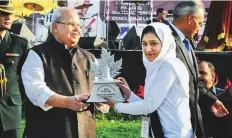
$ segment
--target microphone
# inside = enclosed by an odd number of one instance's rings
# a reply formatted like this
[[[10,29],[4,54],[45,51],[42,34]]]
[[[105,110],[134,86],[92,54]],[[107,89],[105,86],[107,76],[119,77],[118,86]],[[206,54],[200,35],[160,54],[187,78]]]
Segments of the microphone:
[[[91,18],[95,16],[98,16],[98,13],[97,13],[93,15],[92,14]]]

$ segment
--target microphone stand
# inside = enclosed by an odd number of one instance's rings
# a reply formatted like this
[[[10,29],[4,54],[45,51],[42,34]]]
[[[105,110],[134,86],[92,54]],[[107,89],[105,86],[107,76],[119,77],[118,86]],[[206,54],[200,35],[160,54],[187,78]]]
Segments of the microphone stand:
[[[151,0],[150,4],[151,12],[151,24],[153,21],[153,0]]]
[[[106,33],[107,31],[106,35],[107,41],[106,42],[108,46],[109,38],[109,34],[108,36],[109,28],[109,19],[110,19],[109,15],[110,17],[109,12],[109,6],[110,0],[107,0],[107,11],[108,17],[107,15],[108,19],[105,20],[107,20],[107,24],[106,25],[107,30]]]

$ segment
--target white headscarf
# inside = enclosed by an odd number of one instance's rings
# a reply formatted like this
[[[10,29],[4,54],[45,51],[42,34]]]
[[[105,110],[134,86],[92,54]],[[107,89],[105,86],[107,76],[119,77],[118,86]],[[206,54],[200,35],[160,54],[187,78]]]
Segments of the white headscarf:
[[[158,56],[156,57],[154,61],[150,62],[146,57],[144,51],[143,54],[143,63],[146,69],[145,89],[145,97],[146,99],[146,95],[152,91],[156,91],[154,90],[150,90],[151,86],[159,80],[156,80],[156,76],[161,66],[165,61],[169,63],[172,66],[176,73],[180,81],[185,92],[187,91],[187,93],[183,93],[182,96],[184,96],[184,97],[189,95],[188,93],[189,89],[188,82],[185,81],[190,79],[189,78],[188,72],[184,64],[177,58],[176,57],[176,45],[173,35],[172,37],[172,32],[168,25],[166,25],[162,23],[155,22],[150,24],[147,26],[152,26],[155,30],[157,35],[160,40],[162,45],[161,50]],[[183,75],[185,75],[185,78],[183,78]],[[187,80],[186,78],[187,76]]]

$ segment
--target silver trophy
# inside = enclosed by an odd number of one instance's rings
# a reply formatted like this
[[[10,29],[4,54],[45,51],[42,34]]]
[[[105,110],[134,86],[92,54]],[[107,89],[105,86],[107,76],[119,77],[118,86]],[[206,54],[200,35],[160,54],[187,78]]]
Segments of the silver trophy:
[[[116,86],[116,83],[120,81],[117,80],[115,79],[112,79],[119,74],[120,74],[119,69],[120,71],[122,63],[122,59],[121,59],[118,61],[114,62],[114,55],[111,56],[110,52],[107,52],[107,50],[103,48],[102,47],[101,57],[100,59],[96,59],[93,63],[93,61],[90,62],[91,71],[93,72],[94,76],[93,86],[92,91],[90,97],[87,101],[88,102],[106,102],[106,100],[102,97],[108,97],[113,99],[117,101],[124,101],[124,100],[118,86]]]

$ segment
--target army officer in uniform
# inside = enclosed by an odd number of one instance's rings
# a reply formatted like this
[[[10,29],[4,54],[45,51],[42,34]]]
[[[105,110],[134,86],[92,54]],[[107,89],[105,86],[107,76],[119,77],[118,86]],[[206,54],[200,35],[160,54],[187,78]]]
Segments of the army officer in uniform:
[[[12,24],[12,14],[17,13],[11,5],[9,1],[0,1],[0,81],[0,109],[0,138],[19,138],[20,136],[21,107],[22,102],[19,90],[18,78],[19,78],[17,71],[18,71],[18,64],[21,58],[26,52],[29,47],[28,41],[25,39],[13,33],[9,32]]]

